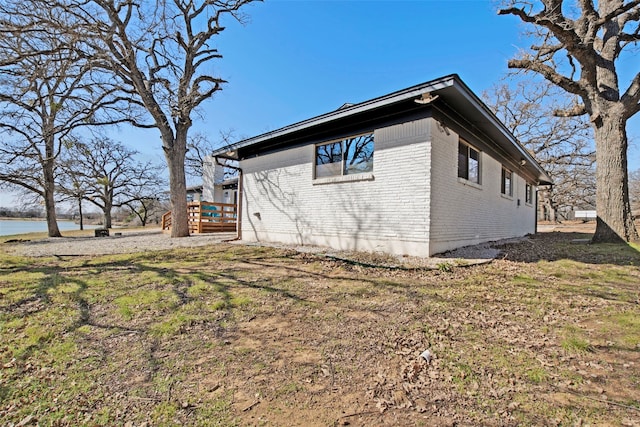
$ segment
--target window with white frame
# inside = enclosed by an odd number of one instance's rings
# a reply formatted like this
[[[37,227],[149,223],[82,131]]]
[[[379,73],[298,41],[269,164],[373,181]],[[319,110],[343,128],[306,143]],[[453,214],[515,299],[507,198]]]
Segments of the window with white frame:
[[[527,183],[525,187],[525,203],[528,204],[532,204],[533,202],[533,185],[529,183]]]
[[[501,175],[501,194],[508,196],[513,196],[513,173],[509,170],[503,167]]]
[[[459,141],[458,154],[458,177],[480,185],[480,152],[461,140]]]
[[[342,140],[330,142],[325,144],[317,145],[315,151],[315,178],[349,175],[369,172],[373,171],[374,137],[373,133],[360,135],[346,138]]]

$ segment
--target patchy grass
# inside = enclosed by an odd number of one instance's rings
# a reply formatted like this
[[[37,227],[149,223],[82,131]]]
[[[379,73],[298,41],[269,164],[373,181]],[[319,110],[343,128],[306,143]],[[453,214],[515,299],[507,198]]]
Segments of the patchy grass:
[[[58,258],[23,258],[0,253],[0,424],[79,425],[275,425],[577,425],[636,425],[640,419],[640,255],[633,245],[577,245],[569,242],[576,236],[553,232],[524,243],[503,246],[505,258],[482,266],[443,263],[433,270],[376,268],[393,261],[380,255],[359,255],[358,262],[297,253],[290,250],[224,245],[109,256]],[[429,362],[420,356],[428,348]]]
[[[589,341],[583,337],[584,334],[577,328],[573,326],[568,326],[561,342],[561,345],[563,349],[570,353],[583,353],[589,351],[593,351],[593,348]]]

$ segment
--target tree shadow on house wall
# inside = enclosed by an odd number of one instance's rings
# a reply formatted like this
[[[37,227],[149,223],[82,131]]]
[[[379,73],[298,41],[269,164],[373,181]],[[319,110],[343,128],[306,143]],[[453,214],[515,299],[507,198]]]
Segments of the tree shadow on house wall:
[[[247,229],[255,233],[289,235],[297,244],[306,245],[314,244],[323,245],[330,245],[337,250],[352,250],[371,249],[370,238],[384,233],[384,223],[374,201],[364,194],[353,192],[352,183],[336,183],[314,188],[310,190],[303,185],[298,186],[300,175],[292,173],[285,169],[276,169],[256,173],[256,181],[254,186],[245,188],[248,198],[246,209],[248,213],[246,220]],[[274,215],[279,221],[274,220]]]
[[[285,223],[293,227],[287,231],[292,232],[297,243],[303,243],[305,234],[310,231],[310,224],[297,205],[300,196],[291,186],[290,181],[299,178],[279,169],[268,171],[261,171],[256,174],[256,181],[255,190],[248,186],[244,190],[247,194],[246,209],[248,214],[245,220],[258,239],[260,233],[274,232],[268,228],[273,226],[272,219],[265,216],[275,213],[283,218]],[[260,203],[264,209],[270,204],[268,212],[261,212]],[[266,228],[258,223],[264,220],[269,224]],[[278,231],[283,230],[283,224],[278,224]]]

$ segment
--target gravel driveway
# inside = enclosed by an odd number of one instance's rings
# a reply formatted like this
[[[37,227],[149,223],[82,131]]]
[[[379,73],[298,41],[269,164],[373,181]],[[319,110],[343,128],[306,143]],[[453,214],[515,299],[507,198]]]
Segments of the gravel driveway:
[[[51,238],[4,244],[8,251],[16,254],[30,256],[77,256],[143,252],[149,250],[155,250],[172,249],[180,247],[192,247],[208,245],[218,243],[235,238],[236,233],[198,234],[183,238],[171,238],[169,234],[162,233],[159,229],[139,230],[111,230],[109,237],[71,237]]]

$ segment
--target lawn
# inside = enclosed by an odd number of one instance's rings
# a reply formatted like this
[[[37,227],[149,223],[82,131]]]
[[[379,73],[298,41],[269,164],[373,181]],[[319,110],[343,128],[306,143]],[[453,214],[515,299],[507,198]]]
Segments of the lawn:
[[[464,266],[454,263],[434,269],[373,267],[382,257],[372,257],[372,262],[352,262],[283,249],[228,245],[95,257],[24,258],[10,255],[0,247],[0,425],[125,425],[129,426],[198,425],[244,426],[249,425],[425,425],[640,425],[640,247],[628,245],[591,245],[570,243],[580,234],[546,232],[524,242],[503,246],[504,255],[488,265]],[[358,261],[368,260],[366,255],[357,254]]]

